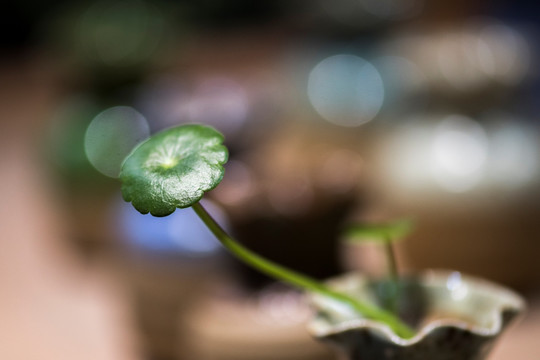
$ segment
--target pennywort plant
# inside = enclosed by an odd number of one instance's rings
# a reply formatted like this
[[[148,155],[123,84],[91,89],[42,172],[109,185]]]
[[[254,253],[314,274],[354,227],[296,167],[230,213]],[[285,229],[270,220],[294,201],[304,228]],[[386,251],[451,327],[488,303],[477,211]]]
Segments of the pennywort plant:
[[[356,243],[372,242],[381,244],[384,250],[388,271],[388,284],[386,297],[389,303],[390,310],[395,313],[398,313],[397,305],[399,294],[399,273],[394,248],[394,244],[398,241],[402,239],[410,233],[412,229],[412,221],[406,219],[388,223],[382,223],[352,224],[347,227],[344,235],[347,242]]]
[[[383,247],[385,252],[389,276],[393,281],[397,281],[398,277],[398,270],[394,248],[394,243],[400,240],[410,233],[412,229],[412,221],[408,220],[399,220],[391,223],[369,224],[353,224],[348,226],[345,232],[345,236],[346,240],[353,243],[362,242],[373,242],[380,243]]]
[[[223,144],[223,135],[214,129],[203,125],[192,124],[175,127],[156,134],[136,147],[124,161],[120,176],[122,183],[122,194],[125,200],[131,203],[142,214],[150,213],[155,216],[168,216],[178,208],[191,207],[226,249],[246,264],[274,278],[306,291],[317,293],[345,304],[364,317],[386,323],[397,335],[408,339],[414,335],[414,331],[394,314],[377,306],[360,301],[346,294],[334,290],[314,279],[282,266],[262,257],[245,247],[229,235],[213,218],[199,202],[206,192],[218,186],[224,175],[224,165],[228,158],[228,150]]]

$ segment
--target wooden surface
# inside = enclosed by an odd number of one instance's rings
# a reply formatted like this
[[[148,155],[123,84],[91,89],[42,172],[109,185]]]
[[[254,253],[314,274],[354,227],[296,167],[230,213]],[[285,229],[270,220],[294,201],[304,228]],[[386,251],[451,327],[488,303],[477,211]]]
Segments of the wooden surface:
[[[530,300],[528,310],[517,323],[510,327],[506,334],[500,339],[493,352],[489,360],[537,360],[540,356],[540,299]]]

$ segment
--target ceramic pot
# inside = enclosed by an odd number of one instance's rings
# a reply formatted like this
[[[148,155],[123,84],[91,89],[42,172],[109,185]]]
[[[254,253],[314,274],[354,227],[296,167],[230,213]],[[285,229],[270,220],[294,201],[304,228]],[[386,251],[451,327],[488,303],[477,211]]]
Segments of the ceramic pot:
[[[514,318],[525,309],[524,301],[519,295],[508,289],[490,282],[469,276],[465,276],[458,272],[440,271],[430,271],[420,275],[402,279],[399,288],[399,301],[392,306],[406,322],[418,331],[412,339],[403,339],[396,335],[385,324],[359,317],[342,305],[322,296],[315,295],[310,299],[317,313],[309,324],[308,329],[315,338],[335,344],[350,360],[382,360],[386,359],[405,360],[427,359],[432,360],[484,360],[497,338]],[[330,286],[369,302],[385,306],[385,293],[388,286],[381,282],[371,282],[357,273],[330,280]]]

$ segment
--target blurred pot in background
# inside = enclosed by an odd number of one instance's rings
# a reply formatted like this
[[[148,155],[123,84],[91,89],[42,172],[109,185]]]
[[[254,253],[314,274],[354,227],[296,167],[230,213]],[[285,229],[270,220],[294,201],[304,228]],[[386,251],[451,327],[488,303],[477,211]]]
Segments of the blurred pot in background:
[[[268,140],[248,154],[240,154],[227,165],[226,175],[221,185],[211,195],[224,206],[231,219],[231,226],[238,240],[254,251],[278,263],[317,278],[324,278],[339,273],[341,269],[338,251],[341,226],[352,210],[359,205],[358,189],[362,160],[338,134],[329,132],[322,136],[319,130],[302,126],[286,126],[270,136]],[[264,276],[239,264],[247,284],[257,288],[269,281]]]

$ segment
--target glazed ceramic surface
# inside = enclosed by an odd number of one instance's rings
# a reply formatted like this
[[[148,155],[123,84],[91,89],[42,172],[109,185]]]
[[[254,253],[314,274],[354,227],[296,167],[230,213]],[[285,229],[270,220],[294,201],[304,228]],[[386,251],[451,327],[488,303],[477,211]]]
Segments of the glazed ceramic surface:
[[[344,306],[322,296],[314,295],[311,299],[317,313],[309,325],[309,331],[317,338],[334,344],[352,360],[382,360],[386,359],[403,360],[485,360],[496,339],[516,316],[523,311],[525,306],[522,298],[511,290],[487,281],[464,275],[458,272],[440,271],[430,271],[418,276],[403,279],[399,287],[399,302],[391,306],[407,323],[417,330],[417,334],[411,339],[403,339],[397,336],[384,324],[359,317]],[[332,287],[348,293],[366,301],[384,306],[388,284],[371,282],[356,274],[351,274],[329,281]]]

